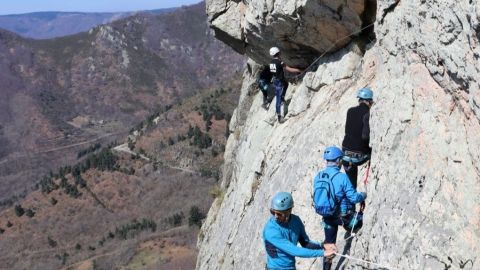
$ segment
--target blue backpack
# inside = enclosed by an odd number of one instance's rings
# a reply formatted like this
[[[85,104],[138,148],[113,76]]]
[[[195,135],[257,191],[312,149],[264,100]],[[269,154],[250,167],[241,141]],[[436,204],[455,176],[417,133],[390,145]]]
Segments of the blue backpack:
[[[335,197],[335,193],[334,186],[332,182],[335,176],[341,172],[335,173],[331,178],[328,173],[322,172],[321,173],[320,179],[315,181],[314,186],[315,188],[313,196],[314,206],[316,213],[320,215],[325,217],[332,216],[338,211],[339,203]]]

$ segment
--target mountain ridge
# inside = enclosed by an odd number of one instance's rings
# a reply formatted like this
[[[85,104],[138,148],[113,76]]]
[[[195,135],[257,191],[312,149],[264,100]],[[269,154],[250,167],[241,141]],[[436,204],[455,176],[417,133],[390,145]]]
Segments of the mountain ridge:
[[[28,161],[30,153],[42,153],[48,150],[98,138],[107,134],[128,133],[131,127],[154,112],[163,110],[182,99],[230,77],[242,64],[243,60],[211,37],[205,25],[203,4],[181,9],[177,13],[158,15],[139,15],[119,21],[112,25],[100,26],[88,32],[50,40],[36,40],[26,39],[7,31],[1,31],[0,54],[2,55],[0,80],[4,83],[0,90],[5,98],[1,99],[0,118],[2,122],[2,135],[0,139],[9,142],[1,145],[0,171],[3,182],[10,184],[2,186],[0,194],[4,196],[14,190],[20,192],[26,183],[34,183],[38,177],[67,162],[74,162],[77,149],[69,149],[69,155],[64,156],[65,152],[43,154]],[[216,74],[213,66],[224,66],[226,71]],[[194,25],[181,23],[187,18],[199,22]],[[105,144],[121,137],[117,135],[105,139]],[[183,33],[184,37],[176,38],[174,32]],[[187,33],[198,39],[189,39]],[[24,138],[20,142],[13,138]]]
[[[53,11],[35,12],[19,14],[14,14],[0,15],[0,27],[18,34],[26,38],[41,39],[47,39],[75,34],[80,32],[84,32],[101,24],[105,24],[140,13],[160,14],[174,11],[178,8],[166,8],[161,9],[141,11],[125,12],[59,12]]]

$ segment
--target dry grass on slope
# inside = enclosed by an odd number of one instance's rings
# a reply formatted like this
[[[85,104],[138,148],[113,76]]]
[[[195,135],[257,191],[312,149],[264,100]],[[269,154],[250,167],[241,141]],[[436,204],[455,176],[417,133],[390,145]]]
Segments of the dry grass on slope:
[[[225,132],[228,119],[215,120],[213,111],[231,114],[238,98],[238,79],[207,90],[159,115],[155,125],[152,121],[147,121],[136,131],[141,133],[136,139],[133,151],[137,153],[141,151],[149,157],[150,162],[129,153],[98,151],[91,156],[105,153],[116,162],[107,170],[91,167],[80,174],[87,187],[78,186],[79,195],[66,188],[77,184],[72,173],[66,173],[64,186],[43,193],[39,190],[28,194],[21,203],[22,208],[34,210],[34,217],[18,216],[13,207],[0,212],[0,227],[4,230],[0,237],[0,265],[13,269],[114,269],[118,268],[133,269],[140,265],[148,269],[192,269],[196,259],[196,242],[198,229],[195,224],[208,209],[213,200],[210,194],[217,181],[223,159],[222,145],[226,143]],[[201,134],[210,136],[212,144],[203,148],[195,143],[195,136],[177,141],[178,136],[185,136],[191,126],[196,126]],[[61,186],[62,179],[53,177],[54,186]],[[98,159],[95,166],[107,166],[105,161]],[[197,207],[200,215],[191,214],[192,207]],[[93,159],[89,156],[82,159],[83,164]],[[169,138],[175,138],[173,145],[168,143]],[[155,229],[151,227],[150,221],[156,224]],[[164,147],[158,147],[163,141]],[[204,117],[207,113],[212,117]]]

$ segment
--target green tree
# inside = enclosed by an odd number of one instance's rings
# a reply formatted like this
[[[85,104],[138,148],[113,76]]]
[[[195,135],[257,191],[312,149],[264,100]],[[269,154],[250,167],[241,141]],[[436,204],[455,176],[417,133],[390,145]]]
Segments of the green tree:
[[[80,186],[80,188],[85,188],[87,184],[85,180],[80,176],[82,175],[78,175],[74,177],[75,182],[75,186],[76,185]]]
[[[212,140],[208,133],[204,133],[197,127],[199,126],[195,126],[192,133],[193,133],[193,144],[197,146],[201,149],[207,148],[211,146],[212,144]]]
[[[179,212],[181,213],[176,213],[166,219],[166,222],[172,226],[175,227],[180,226],[182,224],[184,217],[184,216],[183,212]]]
[[[50,177],[46,176],[40,181],[41,192],[45,194],[48,194],[54,190],[58,189],[59,187]]]
[[[76,186],[72,185],[67,182],[64,188],[65,193],[72,197],[73,198],[77,198],[81,196],[83,194],[79,192]]]
[[[205,123],[205,127],[207,132],[211,129],[212,121],[209,119],[207,119]]]
[[[50,202],[52,205],[56,205],[58,201],[53,197],[50,198]]]
[[[190,214],[189,219],[189,226],[197,225],[195,226],[201,227],[202,223],[202,219],[206,218],[205,217],[203,213],[201,213],[200,209],[196,206],[191,206],[189,214]]]
[[[19,217],[21,217],[25,212],[24,208],[19,204],[20,205],[15,205],[15,214]]]
[[[135,147],[135,143],[129,138],[128,137],[128,141],[127,145],[129,149],[133,151]]]
[[[25,213],[26,216],[30,218],[32,218],[35,214],[35,212],[31,209],[27,209]]]
[[[230,114],[226,114],[225,118],[226,122],[225,137],[228,138],[230,134],[229,123],[230,125],[231,116]]]
[[[62,263],[62,265],[65,265],[69,256],[69,254],[65,252],[64,252],[61,257]]]
[[[60,188],[61,188],[65,189],[68,184],[68,182],[66,178],[64,177],[62,177],[60,181]]]
[[[156,223],[152,220],[143,218],[140,222],[136,219],[133,220],[129,223],[116,228],[115,231],[115,236],[120,239],[126,240],[128,237],[132,237],[139,233],[141,231],[148,230],[149,228],[152,232],[156,231],[156,227],[157,227]]]
[[[52,248],[57,246],[57,242],[48,236],[47,239],[49,246],[52,247]]]
[[[192,138],[194,134],[194,129],[190,124],[187,132],[187,136],[188,138]]]

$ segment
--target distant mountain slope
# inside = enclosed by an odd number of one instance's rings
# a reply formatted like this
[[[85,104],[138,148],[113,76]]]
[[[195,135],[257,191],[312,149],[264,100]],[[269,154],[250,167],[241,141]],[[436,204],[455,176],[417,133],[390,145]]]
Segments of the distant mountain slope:
[[[24,39],[8,31],[0,31],[0,143],[0,199],[5,200],[29,187],[50,170],[75,162],[77,152],[92,143],[100,142],[104,145],[116,139],[120,139],[137,123],[154,112],[165,110],[185,98],[222,81],[228,80],[243,67],[244,58],[214,39],[206,24],[205,5],[199,4],[194,6],[182,8],[170,13],[158,15],[140,14],[105,25],[94,28],[88,32],[66,37],[49,40],[36,40]]]
[[[206,24],[205,5],[200,4],[165,14],[138,14],[75,35],[47,40],[26,39],[8,31],[0,30],[0,149],[0,264],[2,269],[193,269],[195,265],[198,228],[213,199],[225,196],[218,185],[230,118],[237,103],[245,59],[214,39]]]
[[[34,13],[7,15],[0,16],[0,27],[18,34],[24,37],[38,39],[46,39],[70,35],[86,31],[101,24],[105,24],[123,18],[136,14],[137,12],[98,13],[72,12],[36,12]],[[145,12],[155,14],[161,14],[166,12],[175,10],[175,8],[161,9]]]
[[[217,185],[220,173],[226,141],[228,121],[237,103],[242,73],[232,74],[232,79],[207,89],[174,105],[166,111],[152,114],[134,127],[124,142],[126,147],[95,149],[74,164],[55,170],[53,174],[45,176],[35,190],[13,206],[0,211],[0,263],[2,269],[180,269],[194,269],[197,251],[196,246],[198,227],[213,199],[224,195]]]

